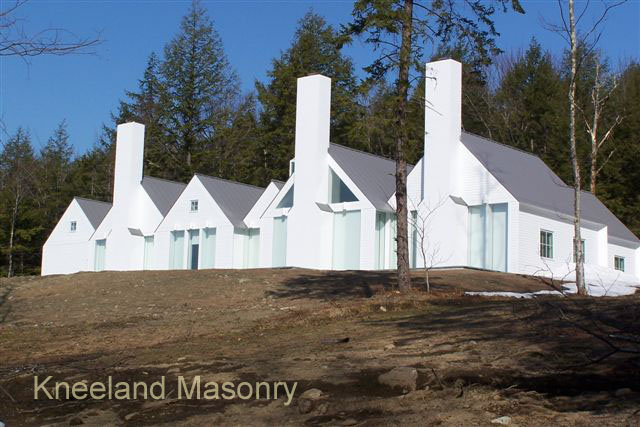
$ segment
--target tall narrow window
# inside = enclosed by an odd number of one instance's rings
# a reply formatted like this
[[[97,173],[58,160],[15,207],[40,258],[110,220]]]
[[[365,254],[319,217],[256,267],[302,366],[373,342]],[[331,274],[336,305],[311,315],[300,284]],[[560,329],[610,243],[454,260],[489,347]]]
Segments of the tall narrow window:
[[[100,240],[96,240],[95,244],[95,248],[94,269],[96,271],[103,271],[105,268],[106,246],[106,239],[102,239]]]
[[[385,234],[386,214],[383,212],[376,212],[376,255],[375,259],[376,265],[376,269],[384,269],[385,267],[386,253],[385,249],[386,245],[386,232]]]
[[[615,256],[614,259],[614,266],[615,270],[617,270],[623,272],[625,271],[625,258],[620,256]]]
[[[360,265],[360,224],[361,214],[359,209],[352,211],[334,212],[333,247],[333,269],[348,270],[359,269]]]
[[[169,269],[183,269],[184,267],[183,259],[184,247],[184,234],[185,234],[183,230],[178,230],[170,232],[170,246]]]
[[[544,230],[540,230],[540,256],[544,258],[553,259],[553,232]]]
[[[507,260],[508,234],[507,236],[508,224],[507,220],[508,214],[508,205],[506,204],[497,204],[489,205],[490,209],[491,219],[489,226],[491,230],[490,237],[490,242],[491,246],[490,253],[491,260],[488,264],[491,269],[498,271],[507,271]]]
[[[203,228],[202,244],[202,251],[200,263],[200,268],[215,268],[216,239],[216,228]]]
[[[191,200],[190,203],[190,212],[197,212],[198,210],[198,200]]]
[[[485,268],[486,226],[486,205],[481,205],[477,206],[469,206],[468,247],[469,256],[468,257],[470,266],[478,268]]]
[[[247,230],[247,244],[245,245],[244,264],[245,268],[257,268],[259,265],[259,256],[260,234],[260,228],[251,228]]]
[[[284,216],[274,218],[273,231],[272,263],[273,267],[281,267],[286,266],[287,244],[287,217]]]
[[[414,210],[410,212],[411,222],[410,221],[411,232],[411,240],[410,245],[411,249],[410,254],[410,264],[411,268],[417,268],[418,248],[418,228],[421,224],[418,224],[418,211]]]
[[[153,258],[154,236],[144,236],[144,251],[143,270],[147,270],[151,269]]]
[[[189,230],[189,235],[188,258],[188,263],[189,269],[193,270],[197,270],[199,265],[199,230]]]
[[[70,224],[70,232],[75,232],[77,228],[77,222],[75,221],[71,221]]]

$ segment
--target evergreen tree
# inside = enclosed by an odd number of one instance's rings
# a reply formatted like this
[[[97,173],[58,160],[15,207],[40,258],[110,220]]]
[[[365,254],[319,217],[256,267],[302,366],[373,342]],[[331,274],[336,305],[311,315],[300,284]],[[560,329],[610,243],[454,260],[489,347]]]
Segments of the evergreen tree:
[[[226,57],[221,40],[200,1],[194,0],[188,13],[182,20],[180,33],[164,48],[164,61],[160,67],[163,85],[167,92],[167,132],[172,145],[164,152],[171,158],[174,178],[188,180],[197,171],[203,172],[219,169],[218,163],[225,159],[210,155],[217,152],[215,144],[220,142],[217,133],[230,125],[233,104],[237,97],[239,89],[239,82]]]
[[[273,60],[272,67],[267,74],[269,79],[267,83],[256,82],[256,89],[262,110],[259,120],[261,135],[260,144],[255,148],[254,155],[259,169],[257,173],[263,183],[271,179],[286,179],[288,175],[289,161],[294,155],[296,98],[297,78],[316,73],[332,78],[331,133],[332,142],[362,148],[362,139],[356,134],[355,125],[360,111],[355,101],[357,96],[357,84],[351,59],[345,57],[337,46],[338,34],[322,17],[311,11],[299,21],[291,47],[281,54],[279,58]]]
[[[28,267],[34,265],[38,258],[39,248],[32,245],[33,238],[42,231],[42,227],[39,223],[39,216],[34,208],[33,198],[35,177],[34,178],[35,159],[29,134],[23,129],[19,128],[16,133],[7,142],[0,153],[0,181],[2,185],[0,189],[0,219],[3,232],[0,250],[3,256],[2,271],[9,277],[17,273],[22,274],[33,271]]]

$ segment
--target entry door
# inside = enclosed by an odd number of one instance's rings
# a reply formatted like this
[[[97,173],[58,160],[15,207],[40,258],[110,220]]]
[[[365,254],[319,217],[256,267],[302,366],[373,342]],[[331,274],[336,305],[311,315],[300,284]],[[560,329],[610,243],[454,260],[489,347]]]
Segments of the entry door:
[[[189,230],[189,268],[192,270],[198,270],[199,252],[199,230]]]

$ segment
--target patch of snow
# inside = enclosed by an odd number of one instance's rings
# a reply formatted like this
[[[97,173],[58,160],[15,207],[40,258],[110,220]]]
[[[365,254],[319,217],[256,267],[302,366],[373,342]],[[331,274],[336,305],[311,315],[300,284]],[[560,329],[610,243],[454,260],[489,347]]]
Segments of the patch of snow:
[[[608,296],[612,297],[629,295],[633,294],[640,288],[640,284],[633,282],[619,280],[615,280],[608,284],[600,283],[588,283],[587,288],[589,295],[596,297]],[[465,295],[488,296],[498,296],[528,299],[543,295],[555,295],[560,296],[562,293],[554,290],[543,290],[541,291],[525,293],[509,292],[465,292]],[[566,282],[562,284],[564,294],[573,294],[577,293],[577,288],[574,282]]]
[[[540,291],[527,293],[507,292],[492,292],[488,291],[472,292],[465,292],[465,295],[482,296],[498,296],[518,298],[528,299],[533,298],[537,296],[544,295],[562,295],[560,292],[552,290],[544,290]]]

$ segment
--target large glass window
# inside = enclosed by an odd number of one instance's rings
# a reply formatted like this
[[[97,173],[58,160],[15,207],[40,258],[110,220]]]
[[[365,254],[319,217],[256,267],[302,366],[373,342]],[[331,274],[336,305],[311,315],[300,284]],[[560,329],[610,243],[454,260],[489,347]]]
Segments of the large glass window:
[[[216,239],[216,228],[206,228],[203,229],[201,258],[200,263],[200,268],[215,268]]]
[[[540,256],[544,258],[553,259],[553,232],[545,230],[540,230]]]
[[[507,271],[508,243],[508,203],[497,204],[469,206],[468,243],[468,261],[470,266],[480,268],[490,269],[498,271]]]
[[[329,203],[334,203],[351,202],[359,200],[341,179],[340,179],[334,171],[330,169],[329,172]]]
[[[94,269],[96,271],[103,271],[105,267],[106,249],[106,239],[102,239],[100,240],[96,240],[95,244],[95,248]]]
[[[359,209],[352,211],[345,211],[334,213],[333,244],[333,268],[341,270],[350,269],[359,269],[360,265],[360,224],[361,214]]]
[[[273,233],[272,262],[273,267],[281,267],[286,266],[287,244],[287,217],[284,216],[274,218]]]
[[[183,259],[184,247],[184,234],[185,234],[183,230],[178,230],[170,232],[170,246],[169,269],[183,269],[184,267]]]
[[[146,270],[150,269],[152,265],[153,256],[154,240],[154,236],[144,236],[144,250],[143,269]]]
[[[625,271],[625,258],[620,256],[615,256],[614,259],[614,266],[615,270],[617,270],[623,272]]]

